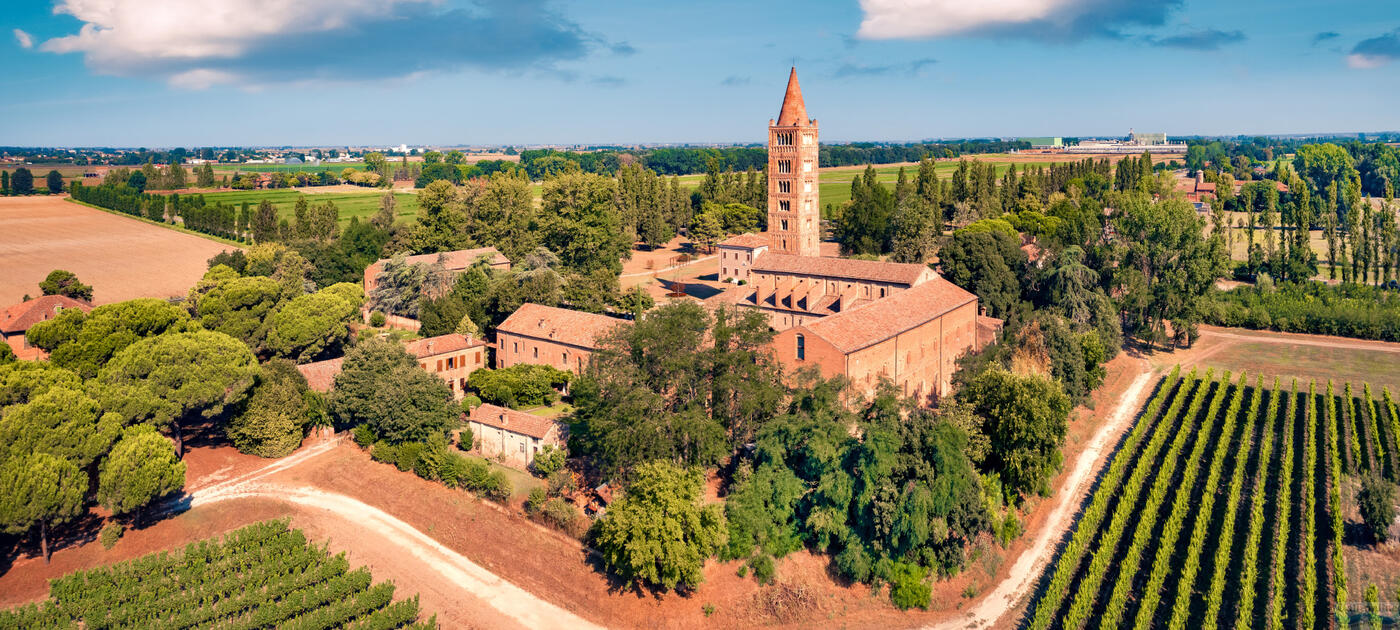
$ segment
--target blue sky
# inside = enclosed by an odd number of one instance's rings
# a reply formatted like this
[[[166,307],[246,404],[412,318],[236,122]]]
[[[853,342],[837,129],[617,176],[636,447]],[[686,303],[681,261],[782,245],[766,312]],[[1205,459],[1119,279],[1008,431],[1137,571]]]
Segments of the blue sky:
[[[1180,135],[1400,130],[1400,1],[1278,0],[854,0],[769,3],[734,1],[675,3],[658,0],[185,0],[16,0],[1,13],[0,145],[129,146],[731,142],[759,142],[779,106],[789,64],[796,60],[808,108],[828,141],[1043,135],[1123,135],[1130,128]]]

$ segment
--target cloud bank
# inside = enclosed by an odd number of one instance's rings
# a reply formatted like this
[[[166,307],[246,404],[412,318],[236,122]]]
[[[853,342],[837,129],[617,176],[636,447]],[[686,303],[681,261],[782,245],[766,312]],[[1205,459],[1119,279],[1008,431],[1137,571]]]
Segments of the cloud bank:
[[[427,72],[472,69],[492,71],[551,67],[554,62],[582,57],[600,40],[549,7],[546,0],[477,0],[466,8],[447,8],[438,0],[299,0],[290,3],[271,0],[61,0],[53,10],[84,22],[78,33],[44,41],[40,48],[51,53],[81,53],[88,67],[100,74],[160,78],[177,87],[201,88],[219,84],[253,85],[314,80],[367,80],[403,77]]]
[[[21,48],[28,49],[33,48],[33,39],[30,34],[20,29],[16,28],[12,30],[17,43]]]
[[[1379,67],[1390,63],[1400,58],[1400,28],[1388,33],[1361,41],[1355,45],[1347,58],[1348,65],[1353,68],[1366,69]]]
[[[857,35],[863,39],[918,39],[951,36],[972,36],[1070,42],[1096,37],[1122,38],[1122,27],[1156,27],[1164,24],[1170,12],[1183,5],[1184,0],[859,0],[864,16]]]

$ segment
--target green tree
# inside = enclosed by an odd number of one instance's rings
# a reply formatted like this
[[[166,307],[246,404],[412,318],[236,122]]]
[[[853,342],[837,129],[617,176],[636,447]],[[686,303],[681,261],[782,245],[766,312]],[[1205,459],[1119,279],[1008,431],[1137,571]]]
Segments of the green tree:
[[[1362,476],[1360,489],[1357,495],[1357,502],[1363,522],[1373,538],[1378,543],[1385,543],[1389,538],[1389,529],[1395,518],[1396,512],[1394,503],[1395,497],[1395,489],[1392,485],[1378,475],[1371,474]]]
[[[126,429],[102,463],[97,492],[98,502],[115,514],[121,515],[133,513],[157,500],[181,489],[185,482],[186,464],[179,459],[174,444],[149,425],[136,425]]]
[[[47,565],[50,557],[48,542],[50,527],[68,522],[82,513],[83,498],[88,486],[88,476],[71,462],[44,452],[36,452],[5,460],[0,466],[0,529],[11,534],[25,533],[37,527],[40,534],[41,553]]]
[[[269,200],[263,199],[259,203],[253,215],[251,228],[254,241],[258,243],[265,243],[277,240],[278,234],[278,217],[277,210]]]
[[[716,243],[724,238],[725,234],[719,218],[713,213],[703,211],[695,215],[689,234],[697,247],[706,251],[712,251]]]
[[[873,166],[867,166],[863,176],[852,179],[851,190],[851,199],[841,213],[836,228],[836,238],[841,244],[843,253],[858,254],[882,254],[888,251],[892,232],[891,227],[895,209],[895,197],[887,187],[879,183]]]
[[[564,467],[568,455],[564,450],[553,445],[545,445],[535,455],[532,466],[535,471],[540,477],[549,478]]]
[[[964,229],[954,232],[951,242],[939,252],[943,275],[947,280],[976,294],[989,315],[1005,319],[1014,312],[1021,301],[1022,279],[1026,277],[1027,256],[1019,247],[1019,239],[1002,231],[980,231],[973,229]]]
[[[226,407],[241,402],[257,376],[259,367],[250,349],[239,340],[222,333],[201,330],[194,332],[172,333],[140,340],[123,349],[98,373],[98,381],[105,385],[125,388],[166,404],[151,411],[146,420],[157,426],[170,426],[178,454],[183,452],[182,425],[196,418],[218,419]]]
[[[466,245],[466,223],[467,219],[459,190],[452,182],[439,180],[430,183],[417,194],[419,209],[413,239],[414,249],[421,253],[444,252],[459,249]]]
[[[1171,323],[1177,341],[1194,339],[1204,297],[1226,270],[1227,257],[1220,239],[1208,240],[1203,234],[1204,222],[1187,202],[1177,199],[1154,202],[1144,194],[1134,194],[1121,197],[1116,224],[1124,246],[1113,279],[1114,286],[1121,296],[1119,303],[1124,314],[1125,330],[1151,343],[1165,340],[1167,322]]]
[[[977,376],[958,395],[983,421],[983,430],[990,440],[990,449],[983,463],[984,470],[998,474],[1010,498],[1031,493],[1049,493],[1048,479],[1061,462],[1060,448],[1066,434],[1071,401],[1057,383],[1038,376],[1013,374],[999,367],[994,367]]]
[[[7,196],[11,194],[11,179],[9,171],[0,171],[0,195],[5,195]]]
[[[349,338],[349,323],[357,319],[363,300],[362,288],[356,284],[340,283],[311,294],[297,296],[282,306],[268,318],[267,348],[273,355],[292,359],[298,363],[310,362],[340,347]]]
[[[891,242],[891,258],[894,262],[922,264],[929,260],[934,253],[935,241],[941,232],[941,216],[932,204],[921,195],[908,195],[897,205],[893,220]]]
[[[368,426],[379,438],[391,443],[422,441],[432,435],[442,434],[459,419],[460,410],[452,401],[451,392],[441,378],[422,370],[400,345],[386,340],[373,339],[354,346],[346,355],[342,371],[336,376],[334,390],[330,398],[330,410],[340,425],[349,427]]]
[[[265,276],[236,276],[228,267],[216,266],[210,270],[191,292],[187,301],[203,328],[236,337],[255,349],[263,348],[269,325],[269,319],[282,303],[282,287],[272,278]]]
[[[8,363],[11,363],[17,360],[16,356],[13,351],[7,343],[3,344],[0,344],[0,365],[4,365]]]
[[[90,302],[92,298],[93,288],[89,285],[83,284],[74,273],[64,270],[58,269],[50,272],[46,278],[39,284],[44,295],[59,295]]]
[[[34,190],[33,183],[33,175],[27,168],[21,167],[15,170],[11,178],[11,189],[15,195],[26,195],[33,194]]]
[[[624,231],[615,202],[615,184],[613,180],[599,175],[573,172],[562,174],[545,181],[539,227],[542,244],[557,255],[565,268],[582,273],[589,273],[597,269],[606,269],[617,275],[621,270],[621,260],[629,254],[633,244]]]
[[[121,428],[120,414],[104,411],[98,400],[81,390],[60,386],[48,386],[40,393],[34,393],[28,402],[7,408],[0,422],[0,460],[16,459],[30,453],[43,452],[63,459],[80,468],[87,468],[110,448]]]
[[[559,397],[556,389],[567,385],[572,374],[547,365],[518,364],[507,368],[495,369],[480,369],[473,371],[468,380],[468,385],[477,390],[484,401],[510,407],[531,407],[553,403]]]
[[[311,410],[308,401],[309,390],[305,379],[291,362],[283,359],[274,359],[262,365],[262,370],[242,412],[231,420],[227,433],[236,448],[242,452],[270,458],[284,457],[294,451],[301,443]]]
[[[185,310],[160,299],[149,298],[138,299],[100,306],[85,314],[79,309],[65,309],[52,319],[37,323],[27,331],[26,336],[30,343],[50,353],[50,362],[75,372],[81,377],[90,378],[119,351],[140,339],[169,332],[177,332],[196,329]]]
[[[64,190],[65,184],[62,174],[56,169],[50,171],[46,176],[46,186],[51,195],[60,193]]]
[[[693,590],[703,582],[703,563],[725,543],[726,520],[720,506],[701,504],[703,480],[699,473],[685,470],[665,462],[653,462],[638,467],[634,479],[625,492],[594,525],[593,538],[607,568],[625,581],[643,583],[667,589]]]

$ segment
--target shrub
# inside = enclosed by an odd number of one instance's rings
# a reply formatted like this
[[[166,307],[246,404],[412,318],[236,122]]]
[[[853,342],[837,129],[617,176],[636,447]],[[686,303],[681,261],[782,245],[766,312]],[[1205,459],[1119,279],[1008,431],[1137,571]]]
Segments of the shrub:
[[[578,516],[578,512],[574,506],[563,499],[555,497],[545,502],[542,513],[546,521],[563,530],[572,532],[572,525]]]
[[[573,475],[566,470],[557,470],[547,478],[548,494],[551,496],[560,496],[566,493],[571,493],[577,490],[577,484]]]
[[[358,425],[352,431],[352,437],[355,443],[363,448],[367,448],[375,443],[377,439],[372,429],[365,425]]]
[[[468,466],[468,460],[456,452],[448,452],[445,456],[439,469],[439,475],[443,484],[450,488],[457,488],[462,487]]]
[[[532,515],[540,513],[544,508],[545,503],[547,500],[547,495],[544,488],[536,487],[531,490],[524,506],[527,513]]]
[[[736,574],[738,577],[743,578],[747,576],[748,572],[748,565],[742,565],[737,569]]]
[[[406,471],[415,469],[425,445],[421,443],[413,442],[402,443],[396,446],[397,458],[393,462],[400,471]]]
[[[528,364],[519,364],[506,368],[493,370],[481,369],[474,371],[468,379],[468,384],[478,391],[481,399],[491,403],[511,407],[521,406],[526,407],[551,404],[559,398],[556,388],[567,385],[572,374],[549,366]]]
[[[931,599],[931,586],[926,583],[927,573],[925,569],[917,565],[905,562],[896,562],[892,568],[889,578],[891,585],[891,600],[894,605],[903,610],[916,607],[926,609],[930,606]]]
[[[1000,542],[1003,547],[1009,547],[1011,543],[1023,533],[1022,527],[1013,510],[1009,508],[999,533]]]
[[[1390,525],[1393,521],[1395,514],[1394,500],[1395,494],[1394,487],[1376,475],[1366,475],[1362,479],[1361,489],[1357,496],[1357,501],[1364,523],[1377,543],[1384,543],[1388,538]]]
[[[104,548],[109,550],[117,543],[124,533],[124,525],[114,521],[109,521],[100,531],[98,538],[100,543]]]
[[[382,441],[374,442],[371,452],[371,456],[374,461],[385,463],[396,464],[398,460],[399,452],[398,446]]]
[[[506,474],[503,470],[498,469],[490,473],[489,480],[484,487],[479,490],[489,499],[504,503],[509,500],[513,491],[512,485]]]
[[[563,450],[552,445],[545,445],[535,456],[532,466],[535,473],[542,478],[548,478],[565,466],[566,456]]]
[[[386,320],[385,314],[379,311],[374,311],[370,317],[370,325],[377,328],[385,326]]]
[[[749,564],[752,567],[755,580],[760,584],[768,584],[772,582],[775,574],[775,566],[773,558],[766,554],[760,554],[750,559]]]
[[[483,404],[482,399],[474,394],[466,394],[461,402],[462,412],[470,415],[471,411]]]

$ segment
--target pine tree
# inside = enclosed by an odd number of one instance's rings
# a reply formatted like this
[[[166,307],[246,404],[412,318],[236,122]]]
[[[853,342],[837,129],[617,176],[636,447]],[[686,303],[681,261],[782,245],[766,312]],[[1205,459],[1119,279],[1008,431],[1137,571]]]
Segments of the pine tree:
[[[1324,219],[1324,232],[1328,250],[1329,279],[1336,280],[1338,273],[1337,214],[1338,192],[1336,181],[1329,183],[1326,190],[1327,198],[1326,215]]]

